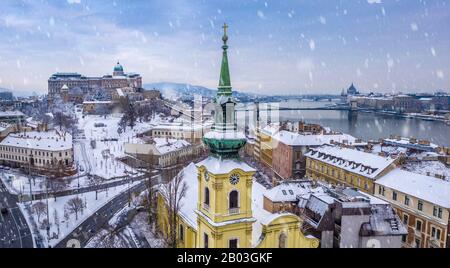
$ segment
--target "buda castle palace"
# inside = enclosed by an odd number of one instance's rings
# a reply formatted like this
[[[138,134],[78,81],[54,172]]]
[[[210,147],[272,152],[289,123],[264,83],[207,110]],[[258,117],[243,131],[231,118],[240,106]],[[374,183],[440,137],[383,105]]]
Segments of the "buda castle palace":
[[[48,81],[48,94],[50,98],[61,93],[61,89],[74,90],[78,89],[84,94],[91,92],[97,89],[114,90],[119,88],[130,87],[136,89],[142,88],[142,78],[140,74],[132,73],[125,73],[122,65],[118,61],[112,73],[112,75],[108,74],[101,77],[89,77],[76,73],[56,73],[51,76]]]

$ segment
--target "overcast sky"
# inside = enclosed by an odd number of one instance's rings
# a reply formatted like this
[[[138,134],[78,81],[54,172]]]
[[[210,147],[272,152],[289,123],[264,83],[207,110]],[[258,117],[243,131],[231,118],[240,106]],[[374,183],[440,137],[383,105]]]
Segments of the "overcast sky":
[[[220,66],[222,25],[226,21],[229,25],[229,58],[233,88],[243,91],[271,94],[338,93],[352,82],[362,91],[395,92],[449,90],[450,74],[450,4],[443,0],[314,0],[304,1],[208,0],[202,1],[146,0],[0,0],[0,86],[18,91],[31,90],[46,92],[48,76],[56,72],[75,72],[95,76],[111,73],[116,61],[120,60],[127,72],[141,73],[145,83],[169,81],[187,83],[213,88],[217,87]]]

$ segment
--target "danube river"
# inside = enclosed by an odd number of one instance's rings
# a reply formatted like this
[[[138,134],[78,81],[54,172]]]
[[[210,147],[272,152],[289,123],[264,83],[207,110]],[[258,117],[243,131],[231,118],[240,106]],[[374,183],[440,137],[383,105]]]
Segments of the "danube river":
[[[450,146],[450,127],[443,122],[404,118],[391,115],[386,115],[370,113],[342,111],[336,110],[281,110],[272,117],[272,121],[278,121],[277,118],[282,121],[288,120],[291,121],[297,121],[302,120],[308,123],[317,123],[323,126],[330,127],[331,129],[347,133],[365,140],[375,140],[381,138],[387,138],[391,135],[399,135],[405,137],[414,137],[428,140],[439,145]],[[321,107],[332,104],[332,102],[316,102],[291,101],[279,104],[280,107],[301,108]],[[238,112],[237,119],[242,118],[244,112]]]

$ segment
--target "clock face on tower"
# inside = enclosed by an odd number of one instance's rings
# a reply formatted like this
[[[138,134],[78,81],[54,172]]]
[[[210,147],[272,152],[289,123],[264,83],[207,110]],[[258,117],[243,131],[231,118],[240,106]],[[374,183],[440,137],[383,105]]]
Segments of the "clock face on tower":
[[[231,178],[229,179],[231,184],[234,185],[235,185],[239,182],[239,178],[240,179],[238,174],[233,174],[229,177]]]

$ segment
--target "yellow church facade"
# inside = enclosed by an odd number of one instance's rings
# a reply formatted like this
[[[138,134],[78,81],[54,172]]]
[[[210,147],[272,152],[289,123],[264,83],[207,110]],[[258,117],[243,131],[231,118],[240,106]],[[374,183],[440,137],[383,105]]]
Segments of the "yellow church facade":
[[[212,156],[196,165],[192,163],[181,171],[183,180],[188,186],[186,196],[181,199],[181,205],[177,218],[177,245],[181,248],[308,248],[318,248],[319,240],[312,237],[305,237],[301,231],[302,220],[296,215],[289,213],[271,213],[263,209],[263,196],[266,189],[260,184],[253,180],[253,169],[242,162],[238,161],[234,163],[236,167],[223,174],[212,173],[215,166],[219,166],[221,170],[231,163],[227,160],[221,160]],[[170,229],[168,225],[168,212],[167,199],[164,195],[164,191],[159,191],[158,196],[158,225],[162,233],[167,235]],[[239,181],[235,184],[231,184],[236,180],[235,175],[239,175]],[[212,171],[208,171],[208,165]]]

